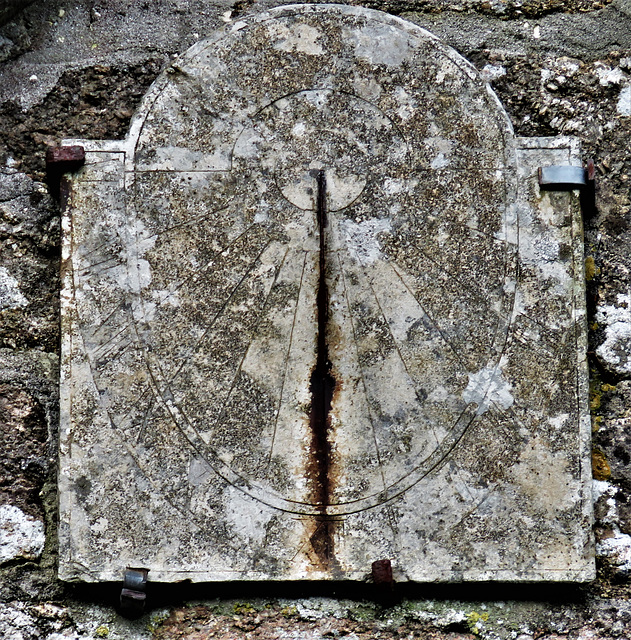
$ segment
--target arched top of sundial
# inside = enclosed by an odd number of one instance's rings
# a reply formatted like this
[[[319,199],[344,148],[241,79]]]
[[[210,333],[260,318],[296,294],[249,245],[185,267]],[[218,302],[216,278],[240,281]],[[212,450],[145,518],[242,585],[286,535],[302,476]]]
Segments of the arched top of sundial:
[[[477,167],[502,168],[507,136],[513,135],[510,120],[493,92],[470,63],[427,31],[398,18],[367,9],[340,5],[289,5],[236,22],[209,39],[199,42],[151,87],[132,125],[131,135],[135,149],[135,163],[137,170],[224,171],[234,168],[235,146],[243,145],[251,128],[273,129],[269,150],[299,146],[307,158],[287,158],[297,172],[310,164],[331,163],[326,154],[339,153],[340,173],[353,155],[354,173],[374,169],[390,159],[380,156],[389,144],[403,142],[396,162],[413,162],[412,171]],[[304,115],[307,119],[305,128],[293,127]]]

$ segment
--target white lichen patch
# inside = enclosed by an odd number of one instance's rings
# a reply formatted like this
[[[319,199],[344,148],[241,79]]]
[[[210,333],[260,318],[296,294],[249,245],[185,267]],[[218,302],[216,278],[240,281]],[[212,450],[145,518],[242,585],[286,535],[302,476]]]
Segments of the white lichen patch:
[[[631,85],[630,85],[623,88],[620,92],[617,104],[617,111],[620,115],[625,116],[631,116]]]
[[[552,452],[543,439],[535,437],[530,444],[525,447],[520,456],[518,463],[512,467],[509,473],[514,483],[520,486],[523,493],[529,497],[533,506],[538,510],[547,514],[551,517],[570,507],[572,499],[567,490],[568,486],[572,481],[568,468],[567,458],[562,454]]]
[[[595,69],[596,75],[597,75],[601,86],[607,86],[611,84],[619,84],[626,78],[626,74],[618,67],[612,68],[606,65],[598,63]]]
[[[459,70],[453,62],[449,60],[443,59],[439,65],[437,74],[435,80],[436,84],[441,85],[447,80],[453,80],[459,77]]]
[[[600,514],[599,521],[604,524],[608,524],[615,525],[618,521],[617,503],[615,499],[618,489],[610,483],[606,481],[592,480],[592,498],[594,505],[600,504],[603,509]]]
[[[24,640],[27,638],[36,638],[41,637],[37,620],[27,611],[26,606],[22,603],[14,603],[10,604],[0,604],[0,636],[6,640]],[[61,638],[57,633],[47,637],[50,639],[57,636]],[[68,640],[66,635],[64,640]]]
[[[425,139],[424,144],[436,154],[432,162],[431,167],[434,169],[438,169],[443,168],[449,164],[454,148],[454,143],[453,141],[440,136],[433,136]]]
[[[18,282],[14,277],[9,274],[8,270],[4,267],[0,267],[0,311],[7,309],[23,308],[28,305],[28,301],[25,296],[21,293]]]
[[[631,374],[631,294],[617,294],[617,305],[605,305],[598,307],[595,320],[600,324],[605,326],[605,342],[597,348],[596,353],[603,362],[619,374]]]
[[[364,99],[364,100],[376,102],[384,91],[380,84],[376,81],[374,77],[367,77],[358,74],[353,77],[352,85],[355,95]]]
[[[560,431],[567,426],[570,422],[571,416],[567,413],[564,413],[554,416],[549,417],[550,424],[554,429]]]
[[[487,64],[483,68],[480,73],[484,80],[490,82],[506,75],[506,70],[504,66]]]
[[[166,305],[174,307],[179,307],[181,303],[179,291],[175,290],[174,291],[168,290],[156,290],[152,292],[152,296],[155,301],[157,305]]]
[[[34,560],[40,557],[43,550],[45,541],[44,525],[42,521],[30,517],[17,507],[10,505],[1,505],[0,510],[0,562],[5,562],[17,559],[27,559]]]
[[[627,534],[622,533],[618,530],[614,529],[612,537],[606,538],[597,542],[596,549],[597,554],[608,558],[616,567],[621,572],[625,574],[631,572],[631,536]]]
[[[513,404],[514,400],[510,383],[505,380],[501,368],[499,367],[486,367],[474,374],[469,374],[469,382],[462,395],[464,401],[468,403],[473,403],[477,404],[477,414],[480,415],[486,412],[490,408],[492,404],[496,404],[504,409],[508,409]]]
[[[566,295],[572,282],[570,267],[560,258],[561,244],[555,234],[550,232],[560,221],[555,213],[548,194],[544,194],[540,200],[538,213],[542,222],[546,223],[545,232],[535,226],[531,226],[533,221],[524,212],[520,211],[520,228],[519,243],[524,262],[531,268],[536,269],[542,279],[553,287],[548,291],[557,295]]]
[[[260,546],[264,543],[266,532],[266,526],[274,515],[273,510],[265,505],[244,495],[240,490],[230,487],[226,493],[226,523],[234,534],[243,540],[243,544]]]
[[[450,164],[450,160],[446,158],[443,153],[438,153],[436,157],[432,161],[430,165],[432,169],[442,169]]]
[[[407,35],[391,25],[378,24],[372,24],[360,29],[344,30],[344,40],[351,42],[355,45],[355,56],[375,65],[384,65],[390,67],[399,67],[411,54],[412,50]]]
[[[211,154],[173,146],[168,146],[155,149],[155,159],[150,167],[154,170],[216,171],[227,170],[230,168],[230,147],[222,147],[212,150]]]
[[[383,219],[372,219],[360,223],[356,223],[350,220],[344,220],[340,222],[340,226],[345,242],[360,263],[366,265],[376,261],[382,256],[379,243],[378,234],[391,231],[391,221],[388,217]]]
[[[276,34],[281,38],[274,44],[274,48],[284,51],[305,53],[311,55],[321,55],[325,52],[318,41],[321,36],[320,31],[312,26],[311,25],[298,25],[291,31],[285,27],[281,32]]]

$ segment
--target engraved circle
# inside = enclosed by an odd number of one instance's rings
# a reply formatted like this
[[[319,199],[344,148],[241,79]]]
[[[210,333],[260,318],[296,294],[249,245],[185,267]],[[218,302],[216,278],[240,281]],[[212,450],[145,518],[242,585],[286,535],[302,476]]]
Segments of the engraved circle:
[[[285,198],[300,209],[314,211],[316,207],[316,176],[319,170],[326,171],[327,187],[327,207],[329,211],[337,211],[350,205],[359,197],[366,185],[368,175],[387,175],[388,168],[407,159],[407,144],[391,119],[369,102],[356,96],[327,89],[315,89],[300,92],[278,99],[256,114],[250,127],[246,128],[237,140],[233,154],[233,170],[239,171],[241,164],[255,163],[273,171],[277,185]]]

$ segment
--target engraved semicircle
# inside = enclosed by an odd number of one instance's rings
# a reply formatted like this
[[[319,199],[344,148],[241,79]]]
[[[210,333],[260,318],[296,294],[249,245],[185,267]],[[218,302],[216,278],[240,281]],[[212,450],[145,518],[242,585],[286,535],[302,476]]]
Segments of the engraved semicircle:
[[[427,32],[395,18],[350,7],[306,5],[280,8],[226,29],[222,35],[194,46],[171,73],[165,73],[148,93],[129,133],[135,151],[129,201],[137,242],[127,261],[133,290],[132,315],[151,391],[165,418],[158,429],[173,429],[226,481],[267,504],[286,511],[317,516],[323,505],[314,502],[304,470],[310,462],[310,377],[316,362],[319,231],[316,218],[316,171],[326,174],[328,215],[326,275],[329,297],[328,349],[336,384],[329,425],[331,486],[327,514],[353,513],[395,498],[444,462],[479,412],[486,407],[490,384],[480,383],[472,394],[471,379],[486,379],[480,372],[497,370],[510,327],[514,286],[514,246],[505,240],[514,235],[508,209],[515,187],[512,130],[500,103],[467,62]],[[142,468],[151,477],[157,457]],[[328,59],[335,40],[335,60]],[[388,36],[391,47],[379,45]]]

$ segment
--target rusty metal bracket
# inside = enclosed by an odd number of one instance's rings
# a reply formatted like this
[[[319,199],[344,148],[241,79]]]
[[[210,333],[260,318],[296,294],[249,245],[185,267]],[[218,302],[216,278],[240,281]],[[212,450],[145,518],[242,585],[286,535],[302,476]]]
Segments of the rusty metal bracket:
[[[373,583],[383,589],[390,590],[392,589],[394,584],[391,560],[387,559],[382,559],[372,563],[372,575]]]
[[[147,580],[149,570],[144,568],[127,568],[124,575],[123,586],[120,597],[120,607],[122,615],[129,618],[136,618],[143,614],[145,608]]]
[[[579,166],[561,165],[553,165],[539,168],[538,173],[539,184],[542,189],[549,190],[568,190],[581,189],[588,185],[588,181],[594,179],[593,174],[593,162],[590,168],[584,168]]]
[[[47,183],[51,194],[55,199],[59,200],[60,196],[60,187],[63,174],[68,172],[75,171],[85,164],[85,152],[84,147],[77,145],[72,146],[48,147],[46,154],[46,163]]]
[[[371,576],[373,585],[373,597],[384,606],[389,606],[393,605],[396,599],[395,588],[391,560],[389,559],[381,559],[372,563],[372,567]]]

